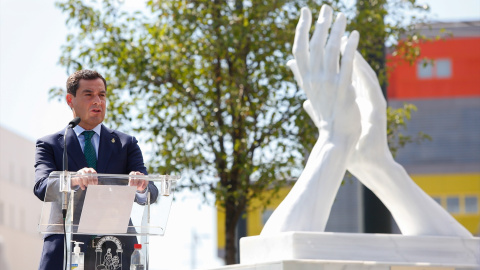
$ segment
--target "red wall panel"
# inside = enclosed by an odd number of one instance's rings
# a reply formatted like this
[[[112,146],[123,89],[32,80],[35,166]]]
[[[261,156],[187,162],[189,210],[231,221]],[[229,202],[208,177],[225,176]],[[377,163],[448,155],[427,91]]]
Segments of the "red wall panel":
[[[390,67],[394,67],[390,73],[388,89],[388,97],[395,99],[422,98],[435,98],[480,96],[480,37],[472,38],[453,38],[420,44],[421,52],[420,59],[426,58],[435,60],[440,59],[449,59],[451,62],[451,76],[448,78],[440,78],[436,77],[420,79],[417,75],[417,64],[410,65],[406,62],[393,57],[388,57],[388,62]]]

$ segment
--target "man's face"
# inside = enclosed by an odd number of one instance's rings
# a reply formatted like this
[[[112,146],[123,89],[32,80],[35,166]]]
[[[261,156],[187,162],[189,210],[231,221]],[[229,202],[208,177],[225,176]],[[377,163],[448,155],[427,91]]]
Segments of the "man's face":
[[[68,105],[72,108],[74,117],[80,117],[81,121],[79,125],[89,131],[99,124],[103,122],[105,116],[106,106],[106,91],[104,83],[102,79],[98,78],[93,80],[89,80],[81,79],[79,82],[79,86],[75,97],[71,94],[67,94],[66,99]]]

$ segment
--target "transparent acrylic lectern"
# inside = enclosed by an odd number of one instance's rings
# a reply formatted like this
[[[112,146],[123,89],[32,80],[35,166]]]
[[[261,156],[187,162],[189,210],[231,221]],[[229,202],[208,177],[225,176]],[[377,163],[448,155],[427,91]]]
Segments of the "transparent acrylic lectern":
[[[44,234],[65,234],[67,244],[65,248],[67,256],[65,258],[68,269],[71,269],[73,245],[72,240],[77,235],[97,237],[95,256],[89,256],[85,253],[85,265],[92,264],[94,259],[96,269],[129,269],[130,265],[125,265],[124,260],[132,254],[125,254],[118,237],[131,236],[137,238],[138,243],[142,244],[142,251],[145,256],[145,269],[148,269],[149,255],[149,236],[164,236],[176,183],[181,177],[169,175],[131,175],[109,174],[78,174],[74,172],[55,171],[49,175],[46,193],[39,224],[39,231]],[[157,197],[155,190],[147,189],[146,193],[141,194],[136,191],[136,187],[130,186],[128,182],[141,179],[151,181],[159,192]],[[94,183],[83,190],[77,185],[72,185],[82,178]],[[102,245],[106,242],[117,246],[116,251],[102,249]],[[62,213],[62,205],[66,208],[65,227]]]

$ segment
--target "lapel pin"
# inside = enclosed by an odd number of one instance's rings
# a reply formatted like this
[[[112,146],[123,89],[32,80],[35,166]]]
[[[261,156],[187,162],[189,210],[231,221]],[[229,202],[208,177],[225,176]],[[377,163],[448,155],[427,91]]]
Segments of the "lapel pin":
[[[113,143],[115,143],[115,139],[113,137],[111,141]]]

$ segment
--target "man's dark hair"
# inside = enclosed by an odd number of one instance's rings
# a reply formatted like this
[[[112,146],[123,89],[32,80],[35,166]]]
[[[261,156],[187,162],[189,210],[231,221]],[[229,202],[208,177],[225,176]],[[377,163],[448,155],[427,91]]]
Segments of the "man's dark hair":
[[[77,71],[68,77],[66,85],[67,89],[67,93],[68,93],[72,94],[75,98],[79,85],[79,81],[82,79],[87,80],[94,80],[99,78],[103,80],[105,87],[105,91],[107,87],[106,82],[106,80],[98,72],[91,70],[79,70]]]

